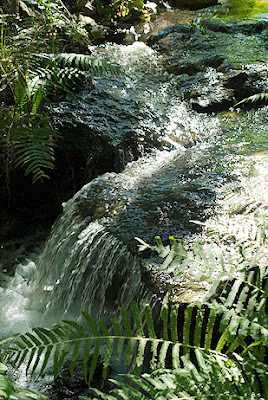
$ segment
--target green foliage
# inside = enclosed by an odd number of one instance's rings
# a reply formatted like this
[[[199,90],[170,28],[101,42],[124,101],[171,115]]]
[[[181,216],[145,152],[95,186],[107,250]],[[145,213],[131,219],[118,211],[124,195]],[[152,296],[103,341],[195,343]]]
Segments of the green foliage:
[[[24,124],[26,121],[26,125],[17,127],[17,132],[12,131],[14,138],[10,140],[9,146],[11,145],[15,153],[15,167],[21,166],[25,167],[25,175],[32,174],[34,183],[43,178],[49,178],[45,171],[54,168],[54,147],[55,141],[59,136],[58,132],[49,128],[48,117],[41,117],[36,118],[28,115],[28,118],[24,118]]]
[[[80,71],[88,71],[94,75],[98,75],[108,73],[112,75],[116,75],[122,73],[121,67],[114,62],[112,62],[108,59],[95,56],[82,54],[72,53],[60,53],[51,56],[50,58],[52,63],[56,63],[60,67],[74,67]]]
[[[156,245],[152,245],[148,244],[141,239],[136,238],[140,244],[139,251],[150,250],[157,253],[160,258],[164,260],[158,270],[158,273],[164,272],[166,274],[171,276],[174,281],[179,280],[183,275],[191,276],[197,281],[206,281],[212,285],[206,296],[205,301],[209,300],[224,280],[233,278],[244,281],[247,272],[249,268],[259,267],[259,263],[263,260],[268,261],[268,254],[267,247],[266,232],[263,227],[250,226],[242,227],[234,223],[229,222],[228,226],[217,225],[207,228],[212,232],[217,232],[221,237],[222,244],[229,239],[228,246],[232,245],[232,250],[226,250],[224,246],[220,246],[214,242],[210,244],[197,241],[193,243],[192,248],[188,249],[183,243],[182,240],[176,239],[172,236],[169,238],[170,242],[168,245],[164,245],[160,237],[156,237]],[[263,276],[268,272],[266,271]]]
[[[192,304],[185,306],[169,305],[167,297],[164,299],[160,316],[162,322],[160,330],[156,327],[150,306],[146,306],[144,310],[140,311],[136,303],[132,303],[131,314],[122,306],[120,310],[120,320],[115,318],[106,324],[103,320],[96,323],[87,313],[83,312],[85,326],[71,321],[66,321],[50,330],[39,328],[34,329],[32,333],[18,336],[5,351],[4,362],[12,362],[17,369],[27,358],[27,371],[34,374],[39,367],[39,376],[44,371],[49,359],[53,353],[54,365],[54,376],[58,375],[68,353],[72,353],[70,371],[72,376],[79,355],[83,346],[83,369],[85,380],[90,383],[96,368],[99,357],[103,354],[103,378],[107,377],[107,370],[113,357],[118,360],[124,361],[125,365],[135,364],[138,371],[142,367],[146,358],[150,363],[152,370],[161,370],[172,364],[174,370],[187,375],[193,368],[202,374],[198,379],[205,380],[208,372],[213,378],[222,362],[228,370],[231,361],[224,353],[236,360],[234,368],[239,368],[244,356],[249,364],[253,358],[256,365],[263,361],[268,338],[268,322],[265,312],[268,290],[267,277],[268,267],[263,267],[256,271],[250,271],[247,276],[240,276],[235,279],[228,291],[224,288],[221,296],[214,299],[208,307],[202,307]],[[215,330],[216,320],[221,334],[217,335]],[[90,359],[91,367],[87,368]]]
[[[6,399],[23,400],[21,399],[30,400],[30,399],[37,400],[46,400],[47,398],[43,395],[32,392],[32,391],[20,389],[15,386],[14,382],[13,382],[5,376],[8,370],[8,369],[4,364],[0,363],[0,398]]]
[[[96,368],[99,357],[103,353],[103,378],[107,377],[107,370],[110,364],[112,355],[115,359],[124,361],[125,365],[135,364],[138,369],[142,367],[146,356],[150,363],[152,369],[166,368],[166,362],[171,362],[174,368],[179,368],[181,356],[189,355],[191,350],[200,350],[214,355],[217,344],[212,345],[212,336],[214,325],[211,320],[215,321],[215,314],[213,310],[206,314],[205,309],[196,308],[193,304],[179,310],[184,319],[178,320],[179,307],[175,305],[170,307],[166,299],[163,303],[161,314],[162,326],[161,333],[157,333],[150,306],[148,304],[141,312],[134,301],[131,312],[127,312],[124,306],[120,308],[121,322],[116,317],[107,323],[102,320],[97,323],[84,311],[83,314],[85,325],[70,321],[66,321],[50,330],[39,328],[34,329],[32,333],[18,336],[5,351],[4,361],[12,364],[18,369],[27,358],[27,371],[33,374],[40,368],[39,375],[44,371],[49,359],[53,353],[54,365],[54,376],[58,375],[68,353],[72,353],[70,371],[72,376],[79,354],[83,346],[83,369],[85,380],[90,383]],[[182,340],[179,340],[178,324],[182,324],[183,334]],[[196,325],[192,335],[191,328],[194,320]],[[90,370],[88,364],[90,358],[90,354],[92,354]],[[203,337],[201,326],[206,332]],[[206,345],[202,346],[203,340]]]
[[[46,171],[54,168],[53,158],[54,154],[54,147],[56,139],[59,138],[59,134],[51,128],[48,116],[41,112],[44,99],[43,87],[40,87],[31,95],[26,81],[20,78],[12,82],[14,90],[14,96],[15,104],[13,107],[2,109],[0,116],[1,125],[0,130],[1,134],[0,138],[3,151],[3,155],[7,165],[6,174],[11,173],[9,168],[22,166],[25,170],[25,175],[32,174],[34,183],[42,178],[48,178]]]
[[[6,377],[6,373],[8,369],[4,364],[0,363],[0,397],[7,398],[8,398],[13,391],[14,391],[14,387],[12,382]]]
[[[268,93],[258,93],[256,94],[246,98],[241,101],[237,103],[236,103],[234,107],[236,107],[242,104],[249,103],[253,103],[257,102],[262,101],[268,102]]]
[[[36,95],[37,91],[41,89],[45,99],[50,99],[62,97],[66,97],[66,94],[73,94],[73,90],[77,89],[87,82],[90,83],[90,79],[92,75],[98,75],[108,73],[112,75],[116,75],[121,73],[121,69],[119,65],[106,59],[88,55],[73,53],[61,53],[57,54],[41,54],[35,56],[45,65],[36,69],[34,77],[28,81],[29,90],[32,96]]]
[[[150,3],[147,4],[144,0],[125,0],[127,1],[119,0],[113,0],[109,1],[101,0],[93,0],[92,5],[96,7],[98,19],[102,21],[112,22],[117,21],[127,21],[133,19],[137,19],[149,21],[154,18],[157,12],[157,8],[156,4]]]
[[[1,59],[0,63],[1,73],[1,89],[4,94],[4,101],[9,104],[2,107],[0,114],[1,126],[0,130],[1,134],[0,141],[3,163],[2,168],[6,175],[6,181],[8,185],[10,172],[17,167],[23,167],[26,175],[31,174],[34,182],[49,177],[48,170],[54,169],[54,147],[60,136],[51,126],[49,119],[44,107],[45,102],[64,98],[90,80],[91,75],[105,73],[118,74],[119,70],[118,65],[107,60],[81,54],[69,53],[28,55],[29,63],[25,65],[20,65],[20,59],[16,60],[17,56],[6,43],[6,32],[3,23],[1,33]],[[48,1],[49,8],[54,4]],[[39,8],[42,2],[38,1]]]
[[[111,390],[110,395],[106,394],[94,389],[95,393],[105,400],[115,400],[119,399],[130,400],[157,400],[200,399],[205,400],[214,399],[216,400],[221,399],[225,400],[234,399],[262,399],[260,392],[261,388],[258,381],[260,376],[265,380],[267,373],[267,366],[264,364],[258,364],[258,375],[256,370],[252,369],[252,364],[247,363],[243,363],[243,368],[240,367],[242,360],[238,355],[234,361],[221,354],[210,355],[199,352],[195,352],[200,362],[199,368],[186,357],[183,357],[182,368],[170,370],[158,370],[150,374],[144,374],[140,377],[132,375],[125,375],[128,381],[111,380],[117,388]],[[88,398],[82,397],[80,398],[85,400]]]
[[[34,11],[35,19],[48,30],[49,26],[49,31],[52,51],[56,51],[57,37],[60,32],[64,32],[70,38],[77,42],[82,41],[89,44],[89,39],[87,33],[76,21],[73,15],[69,11],[62,0],[25,0],[25,2],[28,6],[28,7]]]
[[[96,390],[95,391],[102,399],[113,400],[119,398],[126,400],[169,399],[230,399],[262,399],[268,397],[268,389],[266,384],[268,370],[264,362],[268,341],[268,321],[266,313],[268,288],[267,276],[268,272],[267,264],[257,266],[253,262],[254,268],[244,269],[237,274],[232,281],[228,281],[219,294],[203,307],[194,304],[184,305],[169,304],[167,295],[163,301],[160,315],[161,325],[155,318],[149,304],[141,311],[134,301],[129,312],[122,306],[120,310],[120,318],[114,318],[110,321],[100,321],[96,323],[87,313],[83,312],[84,324],[71,321],[66,321],[50,330],[43,328],[36,328],[31,332],[12,338],[2,353],[3,362],[12,363],[16,369],[26,362],[28,372],[32,375],[38,371],[39,377],[44,371],[50,358],[53,357],[54,375],[57,376],[67,356],[71,353],[70,372],[72,376],[79,356],[83,353],[83,371],[85,379],[89,385],[100,358],[103,363],[103,378],[106,378],[109,365],[114,358],[127,365],[135,365],[138,375],[145,362],[150,363],[151,373],[140,376],[127,375],[128,381],[112,381],[116,388],[108,395]],[[166,259],[174,249],[165,247],[158,239],[157,250]],[[187,249],[183,249],[183,257],[186,258]],[[199,260],[204,261],[204,255]]]

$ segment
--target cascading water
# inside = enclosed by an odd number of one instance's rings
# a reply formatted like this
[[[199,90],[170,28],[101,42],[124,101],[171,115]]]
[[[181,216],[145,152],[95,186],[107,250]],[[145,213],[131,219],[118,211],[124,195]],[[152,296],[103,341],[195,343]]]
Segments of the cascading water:
[[[37,261],[29,260],[19,267],[14,277],[2,286],[0,293],[6,306],[0,312],[2,324],[0,338],[18,331],[25,331],[34,325],[41,324],[47,326],[66,318],[78,319],[82,308],[97,318],[113,316],[122,304],[128,305],[131,300],[142,302],[152,302],[156,297],[143,276],[143,259],[137,255],[136,236],[152,243],[154,236],[159,234],[165,241],[170,234],[190,241],[197,230],[193,220],[206,220],[215,204],[217,189],[230,182],[233,177],[247,177],[247,172],[243,171],[243,160],[248,163],[250,152],[251,164],[256,161],[252,154],[268,147],[262,131],[268,124],[264,109],[234,119],[232,112],[223,116],[198,114],[188,108],[182,100],[181,89],[183,78],[167,73],[162,66],[158,54],[141,42],[130,46],[108,45],[95,50],[114,59],[124,67],[126,75],[112,79],[106,77],[96,78],[94,92],[82,92],[79,100],[59,104],[55,112],[61,115],[67,107],[78,119],[97,125],[104,119],[116,141],[121,129],[128,129],[128,116],[135,113],[135,107],[146,112],[137,118],[135,129],[140,132],[141,145],[148,128],[163,139],[162,151],[156,150],[128,164],[122,173],[106,173],[87,184],[71,199],[63,205],[63,213],[56,222],[49,238]],[[215,80],[220,74],[208,67],[203,84],[215,86]],[[121,99],[118,108],[114,107],[116,97]],[[267,158],[267,153],[262,153],[263,160]],[[245,135],[244,140],[236,136]],[[117,115],[120,108],[120,121]],[[87,104],[92,101],[92,108]]]
[[[184,147],[183,143],[188,143],[216,130],[217,123],[205,116],[200,116],[189,112],[184,104],[178,101],[179,90],[174,90],[175,78],[170,76],[163,70],[156,52],[142,43],[135,43],[131,46],[110,45],[99,50],[119,61],[125,69],[126,75],[112,79],[106,78],[97,78],[95,92],[103,91],[112,97],[120,95],[124,100],[125,106],[121,102],[122,115],[125,107],[127,115],[135,97],[140,108],[150,109],[151,119],[141,122],[137,129],[146,131],[146,125],[160,132],[165,130],[167,134],[163,139],[164,151],[155,151],[150,155],[130,164],[122,174],[109,173],[97,178],[83,188],[70,200],[64,206],[63,214],[53,228],[51,236],[37,262],[37,271],[22,291],[23,301],[19,301],[17,313],[23,316],[25,308],[34,310],[34,324],[41,323],[46,326],[67,317],[79,318],[80,309],[85,309],[95,316],[111,316],[121,304],[126,304],[133,299],[150,301],[153,296],[144,285],[140,268],[141,260],[135,254],[137,247],[133,237],[137,236],[152,240],[157,233],[167,237],[171,232],[180,236],[191,233],[193,229],[189,220],[198,218],[214,198],[213,192],[198,190],[203,186],[207,186],[217,172],[215,166],[210,161],[211,157],[208,145],[204,144],[203,149],[198,145],[194,151]],[[69,107],[79,114],[78,118],[88,120],[94,111],[99,116],[99,108],[104,107],[103,96],[100,96],[100,104],[95,104],[90,108],[76,99]],[[84,92],[80,94],[87,100],[95,94]],[[123,128],[120,123],[112,127],[115,133]],[[16,280],[12,280],[11,286],[17,291]],[[205,164],[208,172],[203,176],[201,172]],[[23,331],[31,326],[33,322],[27,322]],[[222,182],[223,177],[220,172],[218,179]],[[66,108],[66,102],[58,107]],[[27,309],[27,315],[32,313]]]

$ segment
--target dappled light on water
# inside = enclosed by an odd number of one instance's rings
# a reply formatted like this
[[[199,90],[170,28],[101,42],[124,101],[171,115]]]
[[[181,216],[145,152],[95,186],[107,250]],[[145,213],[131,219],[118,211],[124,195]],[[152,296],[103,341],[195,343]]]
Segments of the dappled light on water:
[[[108,318],[115,315],[122,304],[127,305],[132,300],[154,304],[167,291],[171,292],[173,300],[183,302],[202,301],[219,271],[220,265],[216,266],[210,281],[204,279],[198,283],[191,274],[185,274],[177,281],[172,274],[158,274],[161,260],[150,253],[138,256],[136,236],[152,244],[158,234],[166,245],[170,234],[182,240],[189,249],[196,240],[204,242],[208,247],[214,243],[221,249],[231,251],[235,260],[239,258],[239,250],[233,237],[245,235],[248,240],[260,225],[266,224],[268,214],[268,138],[267,107],[247,112],[237,108],[217,114],[193,111],[183,96],[187,89],[190,94],[198,96],[198,90],[203,89],[200,103],[211,100],[208,95],[221,96],[219,84],[224,74],[211,67],[207,68],[205,73],[194,76],[169,74],[163,66],[161,56],[143,43],[135,43],[130,46],[110,44],[92,49],[93,53],[104,55],[118,62],[126,70],[124,75],[114,77],[104,76],[94,78],[94,89],[89,93],[86,89],[79,94],[79,98],[70,96],[68,101],[53,105],[55,114],[59,120],[67,116],[71,120],[96,130],[99,135],[110,134],[117,145],[123,132],[130,148],[131,133],[135,132],[139,139],[139,158],[130,150],[124,168],[122,172],[107,172],[83,186],[74,196],[63,205],[63,213],[57,221],[39,258],[27,259],[17,269],[14,275],[1,284],[0,296],[3,307],[0,311],[1,337],[17,331],[22,332],[39,323],[48,326],[65,318],[78,319],[82,308],[97,318]],[[148,137],[152,138],[149,151],[144,144]],[[5,269],[5,260],[0,268]],[[3,329],[3,321],[8,321]],[[226,267],[226,278],[229,271]]]

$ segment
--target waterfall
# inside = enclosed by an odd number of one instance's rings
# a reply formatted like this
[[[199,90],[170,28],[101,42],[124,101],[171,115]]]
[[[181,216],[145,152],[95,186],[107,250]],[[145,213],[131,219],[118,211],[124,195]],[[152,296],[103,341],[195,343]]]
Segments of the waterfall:
[[[33,299],[32,305],[34,309],[44,310],[44,322],[56,322],[67,317],[77,319],[81,310],[85,310],[96,318],[104,317],[107,313],[109,318],[117,311],[118,307],[124,304],[129,304],[131,300],[139,298],[146,298],[146,290],[141,278],[140,263],[138,257],[129,252],[126,246],[119,241],[115,236],[107,231],[104,226],[95,221],[87,225],[84,221],[79,223],[75,217],[72,222],[68,215],[64,214],[58,221],[39,261],[40,266],[34,279],[35,287],[32,295]]]
[[[31,281],[33,288],[29,307],[42,313],[42,323],[46,325],[54,323],[66,318],[78,319],[80,310],[85,310],[96,318],[112,317],[121,305],[128,305],[132,300],[150,302],[154,296],[147,288],[142,278],[141,265],[141,260],[119,236],[120,226],[120,220],[124,219],[120,213],[128,207],[135,198],[139,185],[145,180],[157,173],[176,156],[178,152],[160,152],[156,155],[142,159],[129,165],[122,174],[107,173],[84,186],[74,197],[64,204],[63,214],[55,224],[43,251],[38,259],[36,272]],[[128,233],[120,231],[122,237]],[[114,226],[118,226],[117,233]]]

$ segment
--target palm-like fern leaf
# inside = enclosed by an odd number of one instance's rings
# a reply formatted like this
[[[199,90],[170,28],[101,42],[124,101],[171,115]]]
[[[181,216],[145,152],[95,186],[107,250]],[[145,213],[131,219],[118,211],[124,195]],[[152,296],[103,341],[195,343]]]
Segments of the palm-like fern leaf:
[[[268,93],[262,92],[264,93],[258,93],[249,97],[246,98],[239,102],[235,104],[235,108],[236,107],[242,104],[247,103],[252,103],[263,100],[266,101],[268,101]]]
[[[261,382],[265,382],[267,378],[268,369],[265,364],[258,364],[256,369],[252,368],[253,364],[253,360],[249,363],[245,363],[241,369],[241,358],[236,355],[235,360],[231,360],[221,354],[211,355],[203,354],[198,351],[199,365],[199,369],[186,357],[183,358],[183,368],[171,370],[159,370],[149,374],[144,374],[140,377],[130,375],[126,375],[128,382],[124,381],[111,380],[117,388],[113,389],[108,395],[98,390],[93,391],[104,400],[117,400],[118,398],[126,400],[170,400],[187,399],[217,400],[262,399],[266,398],[267,390]],[[79,399],[88,400],[84,396]]]
[[[247,235],[241,237],[239,232],[240,239],[238,243],[234,241],[237,248],[235,255],[222,250],[215,246],[211,248],[198,243],[191,250],[187,250],[181,242],[171,237],[169,245],[164,246],[160,238],[156,238],[157,246],[151,246],[139,239],[140,244],[140,250],[149,249],[156,251],[164,260],[159,270],[174,274],[173,279],[180,277],[185,272],[194,274],[195,279],[211,279],[215,274],[215,270],[219,271],[206,296],[207,300],[211,298],[217,289],[217,297],[211,300],[208,306],[220,316],[220,329],[222,333],[222,338],[216,349],[221,351],[225,345],[232,342],[232,352],[241,344],[241,340],[250,337],[250,349],[256,352],[256,346],[251,344],[256,343],[260,346],[268,346],[268,325],[267,308],[268,286],[268,267],[267,262],[268,258],[266,236],[265,230],[260,227],[250,232],[250,241]],[[232,235],[237,238],[237,231],[233,231]],[[221,277],[225,277],[224,283]],[[240,339],[234,341],[235,337]],[[244,348],[248,346],[243,343]]]
[[[50,359],[53,355],[54,365],[54,376],[58,375],[67,355],[71,353],[70,372],[73,373],[79,354],[83,350],[83,371],[86,382],[90,382],[95,371],[99,357],[103,354],[103,378],[107,376],[107,371],[112,356],[117,359],[124,359],[125,366],[134,362],[138,369],[144,365],[145,356],[150,357],[152,368],[165,368],[171,352],[172,364],[174,368],[180,367],[181,357],[198,349],[212,354],[216,354],[212,344],[212,340],[214,325],[211,320],[215,321],[215,315],[213,311],[209,311],[208,317],[204,309],[198,308],[196,317],[195,305],[189,305],[184,311],[182,319],[181,314],[177,305],[169,306],[168,302],[164,301],[161,313],[162,325],[162,333],[158,333],[153,321],[151,308],[147,305],[144,310],[140,311],[136,303],[132,303],[132,313],[127,312],[125,308],[121,306],[121,323],[115,318],[107,324],[103,321],[96,322],[87,313],[83,311],[84,326],[72,321],[66,321],[50,330],[42,328],[35,328],[33,332],[20,335],[12,341],[10,346],[4,350],[4,362],[11,362],[18,369],[26,360],[27,364],[27,371],[33,374],[39,369],[39,375],[43,373]],[[183,337],[179,336],[178,324],[183,326]],[[192,332],[194,322],[196,327]],[[91,365],[88,369],[89,359]]]
[[[230,223],[228,226],[218,225],[209,226],[206,228],[212,232],[217,232],[221,237],[222,245],[226,239],[230,237],[234,239],[234,245],[232,251],[225,250],[224,246],[220,246],[214,243],[210,244],[203,244],[199,241],[194,242],[193,246],[189,249],[185,247],[182,241],[171,236],[169,244],[165,246],[160,237],[155,237],[156,245],[149,245],[140,238],[136,238],[140,244],[139,251],[143,251],[149,249],[157,253],[160,258],[164,260],[158,269],[158,273],[163,272],[171,275],[174,282],[185,274],[193,276],[196,281],[205,280],[211,283],[211,287],[206,296],[204,301],[208,301],[222,283],[222,279],[237,279],[240,273],[241,275],[240,279],[244,280],[244,275],[247,270],[263,264],[267,265],[268,257],[266,231],[265,227],[252,225],[250,229],[245,229],[237,224]],[[262,270],[262,278],[267,275],[267,271]]]
[[[27,124],[20,126],[18,120],[18,124],[16,128],[14,127],[16,133],[10,142],[16,154],[16,160],[15,165],[25,167],[25,175],[32,174],[34,183],[38,180],[44,178],[48,178],[46,171],[54,168],[53,158],[54,154],[54,147],[55,141],[59,136],[58,132],[49,127],[47,118],[44,117],[40,119],[32,119],[31,124]],[[34,122],[37,126],[33,126]]]
[[[45,61],[45,66],[49,69],[56,66],[59,68],[75,68],[82,72],[89,72],[92,74],[97,75],[101,74],[108,73],[112,75],[117,75],[123,72],[120,65],[104,57],[75,53],[67,53],[47,54],[36,54],[35,57]]]
[[[52,55],[50,58],[51,62],[56,64],[61,67],[74,67],[81,71],[91,71],[92,73],[97,75],[105,73],[109,73],[113,75],[116,75],[122,72],[120,67],[117,63],[113,62],[106,58],[95,56],[82,54],[72,53],[62,53],[60,54]]]
[[[232,285],[223,289],[222,293],[215,299],[211,301],[211,307],[217,312],[222,314],[222,318],[221,322],[222,330],[229,326],[229,333],[231,338],[238,335],[242,338],[249,336],[256,342],[265,346],[268,346],[268,325],[267,308],[268,286],[268,266],[259,266],[247,272],[242,273],[234,280]]]
[[[158,273],[164,272],[166,274],[170,275],[174,281],[179,280],[182,276],[186,274],[194,277],[195,281],[204,280],[211,283],[211,287],[203,301],[207,301],[215,292],[218,287],[222,282],[222,278],[225,277],[228,271],[228,276],[235,274],[235,270],[237,266],[237,260],[232,258],[230,254],[223,252],[221,248],[215,244],[209,247],[199,242],[195,242],[193,246],[190,250],[185,247],[182,241],[170,236],[170,245],[164,246],[160,238],[161,237],[156,237],[156,246],[149,245],[139,238],[135,238],[141,243],[139,246],[139,251],[144,251],[146,248],[157,252],[159,257],[164,259],[158,270]],[[245,268],[246,264],[245,260],[240,260],[240,269]]]

